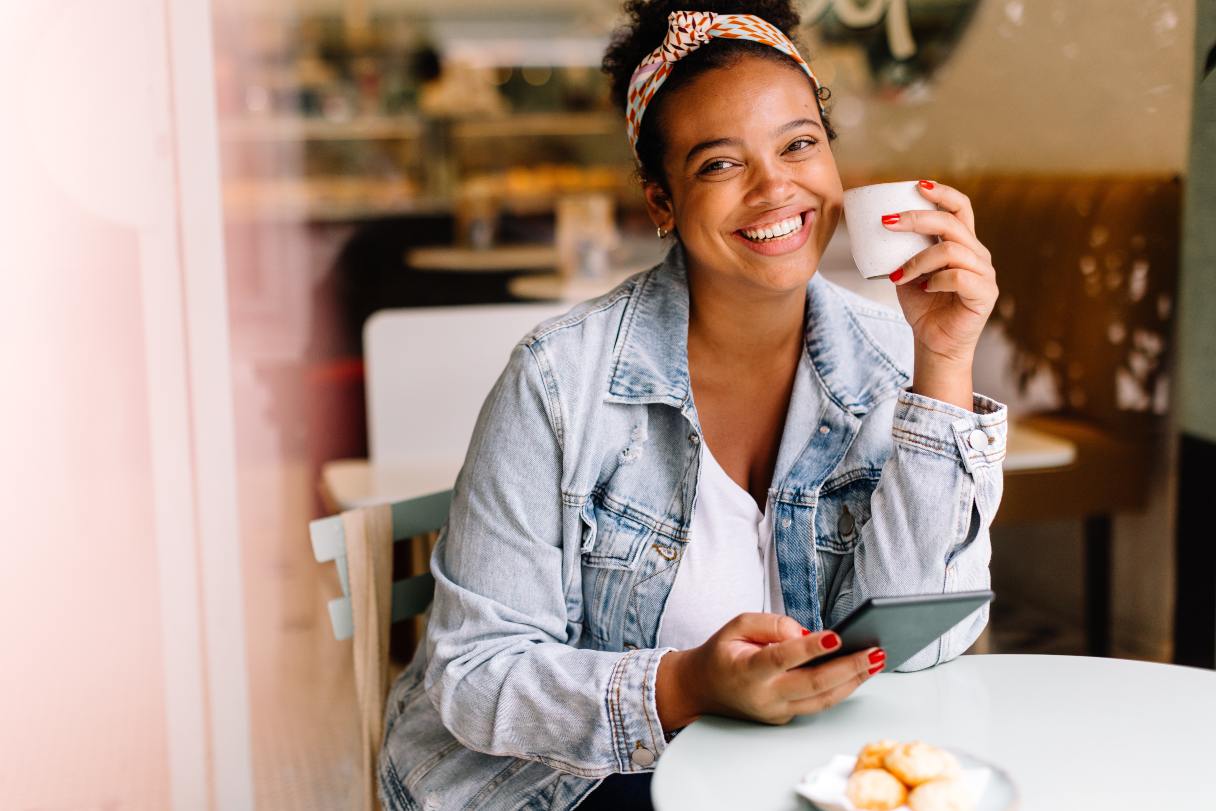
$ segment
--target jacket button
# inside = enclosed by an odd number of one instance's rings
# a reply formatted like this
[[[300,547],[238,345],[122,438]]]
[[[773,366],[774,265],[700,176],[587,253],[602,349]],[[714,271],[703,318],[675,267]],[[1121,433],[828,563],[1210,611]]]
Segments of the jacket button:
[[[699,443],[699,436],[695,432],[689,434],[689,441],[695,445]]]
[[[855,521],[853,517],[845,506],[838,520],[838,532],[843,537],[848,537],[853,534],[855,527]]]
[[[631,760],[636,767],[643,768],[650,767],[655,761],[655,757],[653,753],[647,749],[639,745],[631,755]]]
[[[982,451],[986,449],[989,443],[988,437],[984,431],[977,428],[972,431],[968,437],[968,441],[971,447],[977,451]]]
[[[822,434],[826,434],[830,432],[830,426],[824,424],[819,427],[819,432]]]

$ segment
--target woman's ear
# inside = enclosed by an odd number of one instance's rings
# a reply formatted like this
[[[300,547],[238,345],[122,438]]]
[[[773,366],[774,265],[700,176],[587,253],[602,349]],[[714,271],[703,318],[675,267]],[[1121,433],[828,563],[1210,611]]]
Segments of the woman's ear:
[[[660,184],[654,181],[645,181],[643,187],[647,210],[651,220],[657,227],[670,231],[674,229],[675,223],[674,211],[670,195],[664,190]]]

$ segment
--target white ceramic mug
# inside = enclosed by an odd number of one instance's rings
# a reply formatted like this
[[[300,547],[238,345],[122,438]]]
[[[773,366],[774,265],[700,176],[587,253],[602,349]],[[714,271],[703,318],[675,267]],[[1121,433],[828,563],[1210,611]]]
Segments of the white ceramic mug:
[[[846,190],[843,196],[844,212],[852,256],[861,275],[867,279],[886,277],[915,255],[940,241],[939,237],[920,234],[908,231],[892,231],[881,223],[883,215],[912,210],[936,210],[936,206],[922,195],[917,188],[918,181],[902,181],[862,186]]]

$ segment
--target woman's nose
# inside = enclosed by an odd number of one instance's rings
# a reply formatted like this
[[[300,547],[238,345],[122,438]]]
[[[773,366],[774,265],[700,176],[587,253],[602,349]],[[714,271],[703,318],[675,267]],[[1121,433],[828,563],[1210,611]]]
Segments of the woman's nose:
[[[788,167],[780,162],[763,162],[754,166],[752,182],[744,202],[750,205],[764,205],[773,206],[785,203],[792,197],[794,190]]]

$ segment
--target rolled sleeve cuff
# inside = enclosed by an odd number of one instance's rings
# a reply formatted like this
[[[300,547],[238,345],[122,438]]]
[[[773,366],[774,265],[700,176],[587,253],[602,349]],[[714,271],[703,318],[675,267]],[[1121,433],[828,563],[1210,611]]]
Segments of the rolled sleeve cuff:
[[[956,405],[912,392],[905,388],[898,395],[893,427],[893,440],[906,446],[929,451],[958,461],[972,474],[979,468],[1002,464],[1006,452],[1007,405],[973,392],[973,411],[968,411]]]
[[[647,772],[653,769],[667,742],[659,718],[656,700],[657,675],[660,658],[675,648],[631,650],[617,663],[610,677],[606,699],[619,771],[623,773]]]

